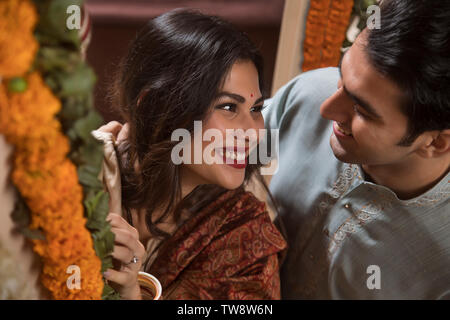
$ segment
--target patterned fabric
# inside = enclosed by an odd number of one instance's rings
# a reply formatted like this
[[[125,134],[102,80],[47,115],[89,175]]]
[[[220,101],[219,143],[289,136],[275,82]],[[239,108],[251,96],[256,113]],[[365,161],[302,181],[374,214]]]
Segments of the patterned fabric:
[[[239,189],[225,192],[216,200],[201,210],[176,231],[174,235],[163,243],[154,262],[146,271],[157,277],[163,286],[163,299],[280,299],[279,267],[277,253],[286,248],[285,240],[270,219],[265,207],[265,203],[260,201],[250,192]]]

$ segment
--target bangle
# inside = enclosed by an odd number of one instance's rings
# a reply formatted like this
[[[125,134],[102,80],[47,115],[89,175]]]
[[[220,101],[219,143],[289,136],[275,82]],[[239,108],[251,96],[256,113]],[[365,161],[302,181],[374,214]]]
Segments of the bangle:
[[[138,277],[138,283],[140,287],[141,291],[141,295],[143,300],[160,300],[161,298],[162,291],[162,287],[158,279],[152,275],[151,274],[140,271],[139,270]]]

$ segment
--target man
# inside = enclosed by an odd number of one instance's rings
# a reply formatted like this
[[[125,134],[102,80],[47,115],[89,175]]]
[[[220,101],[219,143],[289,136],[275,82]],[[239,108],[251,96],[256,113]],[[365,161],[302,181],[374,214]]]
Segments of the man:
[[[300,75],[285,86],[269,101],[264,115],[267,127],[280,129],[279,170],[272,178],[270,188],[280,207],[280,216],[286,228],[289,249],[281,271],[282,298],[290,299],[450,299],[450,2],[436,0],[385,0],[381,6],[381,29],[364,30],[344,56],[339,68],[320,69]]]

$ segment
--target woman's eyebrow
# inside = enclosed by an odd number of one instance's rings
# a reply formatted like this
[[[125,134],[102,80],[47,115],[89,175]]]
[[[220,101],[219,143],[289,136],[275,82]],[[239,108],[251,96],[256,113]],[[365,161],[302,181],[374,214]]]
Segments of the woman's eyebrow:
[[[240,103],[244,103],[246,100],[243,96],[225,91],[221,92],[217,95],[216,99],[218,99],[225,96],[233,99]],[[254,104],[256,104],[264,100],[264,97],[262,96],[256,100]]]
[[[236,94],[231,93],[226,91],[223,91],[218,94],[216,98],[220,98],[224,96],[229,97],[235,100],[240,103],[244,103],[246,100],[243,96]]]
[[[256,100],[254,104],[257,104],[264,101],[264,97],[262,96]]]

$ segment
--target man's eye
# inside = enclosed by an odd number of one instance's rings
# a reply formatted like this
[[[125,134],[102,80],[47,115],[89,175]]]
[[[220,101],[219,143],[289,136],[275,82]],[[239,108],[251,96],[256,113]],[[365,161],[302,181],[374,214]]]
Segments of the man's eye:
[[[260,112],[266,107],[263,105],[258,105],[260,106],[255,106],[250,109],[251,112]]]
[[[354,112],[358,115],[365,119],[369,119],[369,116],[368,116],[359,110],[358,106],[356,103],[353,108],[354,108]]]
[[[228,103],[224,104],[222,104],[217,106],[216,108],[219,109],[226,110],[224,111],[235,112],[236,110],[236,106],[237,108],[236,104]]]

